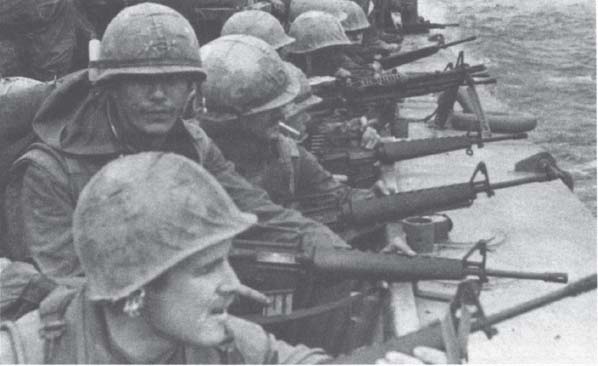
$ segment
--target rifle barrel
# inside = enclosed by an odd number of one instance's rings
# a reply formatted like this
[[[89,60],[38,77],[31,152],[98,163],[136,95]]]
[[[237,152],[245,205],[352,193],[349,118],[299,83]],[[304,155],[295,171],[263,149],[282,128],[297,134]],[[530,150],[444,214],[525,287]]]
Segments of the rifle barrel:
[[[370,346],[362,347],[352,351],[349,355],[342,355],[335,359],[333,363],[342,364],[373,364],[377,359],[384,358],[385,353],[389,351],[395,351],[412,354],[415,347],[422,346],[426,346],[434,348],[443,349],[444,345],[443,335],[439,321],[435,321],[428,326],[400,337],[390,339],[382,344],[377,344]],[[497,324],[501,322],[571,296],[576,296],[582,293],[596,289],[597,285],[597,281],[596,272],[562,288],[551,292],[546,295],[525,302],[486,317],[486,321],[475,320],[471,328],[471,332],[482,330],[486,327]]]
[[[490,269],[486,269],[486,275],[491,277],[512,278],[518,279],[537,280],[542,280],[546,282],[563,283],[568,283],[568,275],[565,273],[554,272],[538,273],[531,272],[509,271]]]
[[[463,43],[464,43],[476,40],[478,38],[475,36],[471,36],[463,39],[450,42],[444,44],[439,47],[445,49],[446,48]]]
[[[480,139],[482,140],[479,141],[483,143],[492,142],[497,142],[507,140],[512,140],[527,139],[529,134],[525,133],[517,133],[515,134],[510,134],[498,136],[494,136]]]
[[[486,317],[486,321],[477,321],[472,324],[472,331],[480,330],[487,326],[490,326],[512,318],[522,314],[570,296],[576,296],[580,294],[597,288],[597,275],[594,273],[557,290],[551,292],[546,295],[533,299]]]

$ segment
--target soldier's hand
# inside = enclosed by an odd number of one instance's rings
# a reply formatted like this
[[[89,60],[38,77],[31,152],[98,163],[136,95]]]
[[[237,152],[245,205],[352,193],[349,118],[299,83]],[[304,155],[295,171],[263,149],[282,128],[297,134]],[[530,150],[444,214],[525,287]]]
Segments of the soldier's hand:
[[[411,356],[403,353],[393,351],[387,352],[384,358],[376,361],[377,364],[447,364],[447,359],[445,353],[433,348],[420,346],[415,348],[413,352],[415,356]]]
[[[380,143],[381,139],[380,135],[378,133],[374,128],[367,126],[365,128],[361,138],[361,146],[366,149],[368,150],[372,150],[373,149]],[[367,118],[365,123],[367,124]]]
[[[387,195],[396,194],[398,191],[398,187],[396,181],[394,168],[394,164],[381,164],[380,167],[381,178],[375,183],[373,188],[375,193],[381,195]]]
[[[401,237],[396,236],[391,239],[390,243],[383,248],[381,252],[384,253],[402,253],[409,256],[416,256],[417,254]]]

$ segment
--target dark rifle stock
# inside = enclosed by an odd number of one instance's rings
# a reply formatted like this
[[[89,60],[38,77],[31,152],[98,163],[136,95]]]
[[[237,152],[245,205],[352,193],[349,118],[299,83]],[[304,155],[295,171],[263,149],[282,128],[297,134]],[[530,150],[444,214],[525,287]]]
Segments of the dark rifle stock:
[[[477,38],[474,36],[451,42],[441,45],[434,45],[406,52],[397,52],[381,58],[378,61],[384,69],[389,69],[415,61],[432,55],[443,49],[467,42],[473,41]]]
[[[444,342],[440,322],[437,321],[427,326],[403,336],[394,338],[381,344],[377,344],[356,349],[348,355],[343,355],[335,359],[332,363],[343,364],[372,364],[378,359],[383,358],[386,353],[390,351],[395,351],[413,355],[414,348],[421,346],[425,346],[440,349],[444,349]],[[473,322],[471,332],[486,329],[491,326],[550,304],[568,297],[576,296],[583,293],[596,289],[597,283],[597,278],[595,273],[570,284],[562,288],[551,292],[545,295],[514,306],[486,317],[484,320],[479,319]]]

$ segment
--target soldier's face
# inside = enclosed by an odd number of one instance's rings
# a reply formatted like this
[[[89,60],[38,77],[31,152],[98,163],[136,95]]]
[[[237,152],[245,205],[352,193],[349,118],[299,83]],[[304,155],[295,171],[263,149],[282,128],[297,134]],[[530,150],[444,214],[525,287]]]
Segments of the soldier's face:
[[[206,264],[199,261],[203,253],[199,253],[190,257],[163,275],[157,285],[148,287],[143,311],[143,315],[157,334],[171,340],[189,345],[208,347],[218,345],[230,340],[230,335],[226,328],[227,316],[227,309],[234,298],[234,294],[221,289],[238,284],[238,279],[226,257],[220,257]]]
[[[279,133],[279,123],[283,118],[282,113],[278,109],[258,113],[254,115],[242,118],[245,129],[252,133],[255,137],[261,141],[267,142],[278,139]]]
[[[360,31],[356,31],[358,32],[346,32],[346,34],[350,41],[354,44],[361,44],[363,40],[363,33]]]
[[[187,76],[179,74],[171,75],[135,76],[116,81],[115,91],[120,113],[124,114],[125,120],[131,127],[145,135],[156,137],[165,135],[171,130],[177,119],[181,115],[192,89],[192,83]]]

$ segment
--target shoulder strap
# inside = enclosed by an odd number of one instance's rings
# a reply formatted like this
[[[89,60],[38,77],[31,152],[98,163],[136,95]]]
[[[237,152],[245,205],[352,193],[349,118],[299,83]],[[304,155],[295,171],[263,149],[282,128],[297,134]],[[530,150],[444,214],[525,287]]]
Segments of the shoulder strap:
[[[6,334],[8,342],[10,342],[10,351],[9,351],[12,356],[10,360],[6,359],[7,360],[2,359],[3,363],[6,362],[18,364],[26,364],[24,345],[23,340],[21,334],[19,330],[13,321],[2,321],[0,324],[0,337],[2,334]],[[5,342],[1,342],[3,348],[8,346]],[[6,348],[2,351],[2,353],[7,352]]]
[[[41,321],[40,336],[45,340],[44,359],[44,363],[47,363],[54,358],[53,354],[57,343],[60,338],[64,333],[66,329],[65,314],[67,308],[76,294],[78,290],[60,286],[47,296],[41,303],[39,312]]]
[[[16,172],[29,162],[35,162],[47,168],[51,172],[57,166],[62,170],[67,173],[67,176],[70,176],[74,169],[73,167],[74,163],[72,160],[59,153],[58,151],[44,143],[33,143],[25,153],[12,164],[11,172]],[[76,197],[76,190],[72,183],[70,183],[70,190],[73,197]]]

